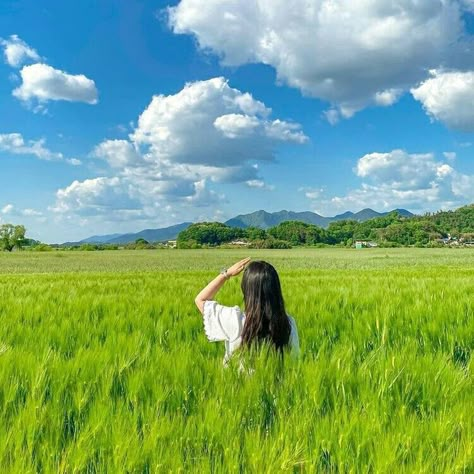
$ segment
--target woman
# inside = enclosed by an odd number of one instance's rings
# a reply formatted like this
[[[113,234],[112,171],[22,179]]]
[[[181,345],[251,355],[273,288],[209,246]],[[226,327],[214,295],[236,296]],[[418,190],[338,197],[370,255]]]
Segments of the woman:
[[[209,341],[225,341],[225,351],[224,364],[226,365],[234,351],[241,346],[247,348],[265,341],[269,343],[281,354],[287,347],[294,354],[299,354],[299,342],[297,328],[294,319],[286,314],[279,278],[277,273],[273,266],[263,261],[256,261],[249,263],[251,258],[246,258],[225,269],[200,292],[195,299],[196,304],[203,316],[205,331]],[[241,285],[242,292],[244,298],[245,312],[242,312],[238,306],[229,307],[218,304],[213,299],[219,290],[227,280],[240,274],[245,267]]]

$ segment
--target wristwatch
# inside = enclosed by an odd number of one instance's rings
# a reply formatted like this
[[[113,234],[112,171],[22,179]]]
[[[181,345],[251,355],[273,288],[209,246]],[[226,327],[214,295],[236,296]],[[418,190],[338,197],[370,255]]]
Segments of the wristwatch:
[[[220,274],[221,274],[227,279],[231,278],[230,277],[227,272],[227,269],[226,268],[222,268],[220,272]]]

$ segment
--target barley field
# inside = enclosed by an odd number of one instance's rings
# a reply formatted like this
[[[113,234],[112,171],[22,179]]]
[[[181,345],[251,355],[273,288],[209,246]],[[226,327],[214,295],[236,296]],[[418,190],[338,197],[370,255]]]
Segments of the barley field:
[[[0,254],[0,473],[148,473],[163,472],[264,473],[289,472],[356,473],[474,473],[474,250],[464,249],[296,249],[256,251],[224,250],[178,250],[30,253]],[[223,345],[205,340],[201,316],[193,304],[194,295],[221,269],[246,256],[271,262],[279,271],[288,312],[297,320],[302,354],[298,361],[287,358],[282,369],[273,358],[255,357],[253,373],[222,367]],[[222,304],[242,304],[239,277],[226,283],[217,298]]]

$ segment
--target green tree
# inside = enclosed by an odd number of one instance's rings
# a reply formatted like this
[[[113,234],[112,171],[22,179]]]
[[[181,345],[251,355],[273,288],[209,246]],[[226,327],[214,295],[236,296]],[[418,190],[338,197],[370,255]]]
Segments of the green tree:
[[[358,224],[358,222],[354,220],[340,220],[342,221],[331,222],[327,230],[327,234],[326,243],[333,244],[345,244],[350,241],[352,243]]]
[[[276,239],[289,242],[293,245],[313,245],[327,241],[326,240],[326,232],[325,230],[314,225],[298,221],[285,221],[276,226],[269,229],[268,234]]]
[[[248,239],[252,241],[257,240],[264,240],[266,237],[266,231],[263,229],[255,227],[249,227],[245,229],[245,235]]]
[[[142,238],[137,238],[134,243],[128,243],[126,247],[130,249],[140,250],[145,249],[154,249],[155,247],[153,244],[149,243],[146,239]]]
[[[246,234],[244,229],[231,227],[221,223],[215,222],[205,222],[193,224],[183,231],[179,233],[177,240],[178,246],[180,248],[185,248],[186,242],[193,241],[200,245],[205,245],[216,246],[233,240],[239,238],[245,237]]]
[[[11,252],[15,247],[20,248],[24,245],[26,230],[24,226],[20,225],[4,224],[0,226],[0,249],[5,250]]]

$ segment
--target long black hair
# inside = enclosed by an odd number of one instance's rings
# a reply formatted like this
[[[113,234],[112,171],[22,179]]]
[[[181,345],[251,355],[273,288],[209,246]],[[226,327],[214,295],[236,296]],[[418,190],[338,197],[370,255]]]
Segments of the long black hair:
[[[263,261],[253,261],[248,264],[244,272],[241,284],[245,307],[245,321],[242,333],[242,346],[250,346],[263,342],[269,343],[281,353],[289,343],[291,328],[289,319],[286,313],[278,274],[273,266]]]

